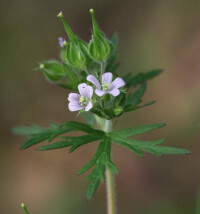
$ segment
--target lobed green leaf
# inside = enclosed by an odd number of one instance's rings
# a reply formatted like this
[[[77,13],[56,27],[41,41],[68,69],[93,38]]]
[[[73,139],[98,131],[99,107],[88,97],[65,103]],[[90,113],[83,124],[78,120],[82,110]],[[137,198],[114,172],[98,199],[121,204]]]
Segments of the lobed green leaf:
[[[146,83],[146,81],[158,75],[162,72],[162,69],[155,69],[153,70],[152,70],[148,72],[142,73],[144,72],[139,73],[134,76],[133,77],[131,73],[130,73],[123,77],[123,78],[126,83],[126,85],[128,88],[137,86],[137,85]]]
[[[161,128],[162,127],[166,125],[165,123],[157,123],[155,124],[151,124],[139,126],[134,127],[126,129],[118,130],[111,131],[109,134],[111,137],[114,136],[124,137],[128,137],[137,135],[146,133],[155,129]]]
[[[164,146],[155,146],[158,144],[163,142],[164,140],[162,139],[154,141],[141,141],[130,139],[128,139],[120,137],[112,137],[112,140],[117,143],[122,145],[127,144],[136,149],[150,153],[156,155],[161,156],[159,155],[166,154],[189,154],[191,153],[189,150],[170,147]]]
[[[132,108],[139,104],[140,103],[143,96],[146,90],[146,84],[144,84],[132,95],[130,95],[128,96],[126,104],[131,104],[131,106]]]
[[[51,123],[50,126],[51,127],[45,128],[37,126],[23,127],[17,127],[12,131],[16,134],[25,135],[28,139],[21,145],[21,149],[25,149],[36,144],[46,140],[51,141],[61,134],[70,132],[75,131],[80,131],[84,132],[88,134],[95,135],[99,137],[105,135],[105,132],[104,132],[100,130],[94,129],[90,126],[89,125],[77,122],[66,122],[62,124]]]
[[[31,125],[30,127],[22,126],[16,127],[12,130],[13,134],[23,135],[28,136],[34,134],[39,134],[47,130],[48,129],[35,125]]]

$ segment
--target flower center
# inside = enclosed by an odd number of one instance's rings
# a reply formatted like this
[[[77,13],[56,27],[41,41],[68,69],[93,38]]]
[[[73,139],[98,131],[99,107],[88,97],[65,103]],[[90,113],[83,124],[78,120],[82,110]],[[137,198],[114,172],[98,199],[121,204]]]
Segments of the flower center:
[[[108,82],[104,82],[103,89],[104,91],[108,91],[108,89],[110,85]]]
[[[89,101],[89,99],[82,96],[79,98],[79,101],[80,105],[85,107],[85,105],[86,107]]]

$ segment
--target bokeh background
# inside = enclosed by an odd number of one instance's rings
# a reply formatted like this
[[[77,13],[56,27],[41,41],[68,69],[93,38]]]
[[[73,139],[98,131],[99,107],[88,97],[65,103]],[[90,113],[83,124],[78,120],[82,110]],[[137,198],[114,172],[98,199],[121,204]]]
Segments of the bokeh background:
[[[67,107],[67,91],[47,82],[40,71],[35,71],[36,62],[42,59],[59,58],[59,51],[57,40],[58,36],[66,36],[60,20],[56,16],[60,10],[64,13],[65,18],[76,33],[82,38],[89,42],[91,29],[91,21],[89,9],[94,8],[101,28],[108,36],[116,31],[120,40],[119,49],[120,53],[119,60],[122,64],[119,70],[120,75],[130,72],[137,72],[150,70],[156,68],[163,68],[165,72],[148,83],[148,90],[143,101],[158,100],[153,106],[126,115],[119,120],[116,128],[159,122],[166,122],[168,126],[148,134],[145,138],[150,139],[165,137],[168,145],[186,148],[194,153],[187,156],[164,156],[160,158],[147,155],[143,158],[138,157],[132,153],[118,146],[114,146],[113,157],[120,170],[120,174],[116,176],[117,205],[119,214],[170,214],[189,214],[198,213],[198,191],[200,187],[200,80],[200,1],[196,0],[123,0],[48,0],[0,0],[0,128],[0,214],[11,213],[19,214],[23,213],[20,207],[21,201],[27,204],[30,213],[41,214],[47,213],[56,214],[106,214],[105,184],[101,184],[94,198],[88,202],[85,196],[87,185],[84,181],[85,175],[81,176],[76,175],[77,170],[92,157],[98,144],[84,146],[70,155],[66,149],[54,151],[36,152],[35,147],[20,152],[19,147],[25,138],[12,135],[11,130],[14,126],[32,124],[47,125],[50,120],[60,122],[72,120],[79,120],[74,113],[70,113]]]

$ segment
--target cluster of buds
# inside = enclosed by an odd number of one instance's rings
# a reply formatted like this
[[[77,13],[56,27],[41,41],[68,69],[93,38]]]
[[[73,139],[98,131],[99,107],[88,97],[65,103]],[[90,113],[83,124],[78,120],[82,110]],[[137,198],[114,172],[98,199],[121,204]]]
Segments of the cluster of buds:
[[[79,93],[70,93],[68,98],[69,102],[69,111],[90,111],[99,116],[107,119],[111,119],[122,114],[123,110],[124,98],[126,94],[124,89],[125,83],[121,77],[117,77],[116,73],[113,73],[114,69],[110,69],[111,65],[116,60],[116,45],[114,41],[110,41],[100,29],[96,20],[93,9],[90,9],[92,20],[93,29],[92,30],[92,38],[88,43],[79,38],[65,21],[62,12],[57,15],[61,20],[68,37],[68,40],[61,37],[58,38],[61,54],[62,63],[55,60],[50,60],[40,63],[40,68],[44,73],[48,80],[61,86]],[[117,99],[116,97],[121,97]]]

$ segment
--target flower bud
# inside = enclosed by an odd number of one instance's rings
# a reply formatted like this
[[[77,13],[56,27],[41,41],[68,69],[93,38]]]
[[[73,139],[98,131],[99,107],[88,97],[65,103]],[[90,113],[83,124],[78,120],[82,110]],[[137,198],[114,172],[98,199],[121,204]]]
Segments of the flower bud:
[[[39,68],[44,72],[45,76],[49,81],[54,82],[58,82],[65,77],[65,73],[63,67],[64,66],[60,63],[54,60],[49,60],[47,61],[46,61],[42,63],[40,63],[40,67]]]
[[[70,42],[70,43],[66,45],[66,48],[62,54],[62,58],[64,62],[73,67],[79,69],[86,69],[91,65],[92,61],[88,54],[88,45],[82,40],[77,37],[73,32],[67,23],[65,21],[62,13],[61,11],[58,15],[58,16],[61,20],[64,26],[64,28],[69,38]]]
[[[96,19],[94,15],[94,10],[92,9],[90,9],[90,11],[92,18],[93,30],[92,34],[92,38],[89,44],[89,53],[92,58],[97,61],[102,62],[106,60],[110,55],[112,53],[113,47],[112,43],[107,39],[103,32],[99,29]]]
[[[115,116],[120,116],[123,112],[123,108],[122,107],[118,107],[114,109],[114,112]]]
[[[28,211],[24,203],[22,203],[21,206],[25,213],[26,214],[28,214]]]

